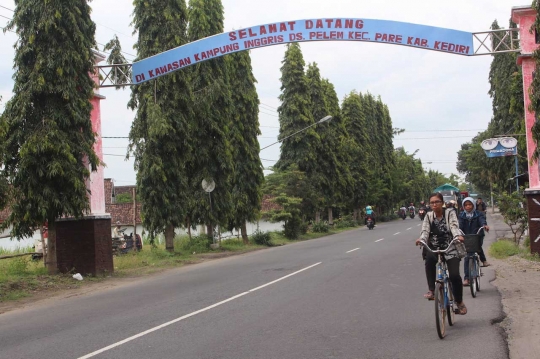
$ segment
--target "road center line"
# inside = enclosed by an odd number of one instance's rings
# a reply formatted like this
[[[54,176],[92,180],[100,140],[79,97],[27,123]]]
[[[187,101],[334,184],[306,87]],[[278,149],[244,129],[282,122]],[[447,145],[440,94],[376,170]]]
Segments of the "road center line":
[[[394,236],[400,234],[402,232],[398,232],[394,234]]]
[[[384,238],[380,239],[375,241],[375,242],[379,242],[384,240]]]
[[[421,224],[416,225],[419,226],[421,226]]]
[[[409,228],[407,228],[407,230],[411,230],[413,228],[411,227]]]
[[[356,248],[347,252],[345,253],[350,253],[358,250],[361,248]]]
[[[141,337],[166,327],[183,320],[204,312],[217,307],[263,288],[270,285],[278,282],[312,268],[322,263],[321,261],[317,263],[292,273],[273,281],[245,292],[239,294],[204,308],[185,315],[145,331],[103,348],[78,358],[79,359],[87,359],[117,347]]]

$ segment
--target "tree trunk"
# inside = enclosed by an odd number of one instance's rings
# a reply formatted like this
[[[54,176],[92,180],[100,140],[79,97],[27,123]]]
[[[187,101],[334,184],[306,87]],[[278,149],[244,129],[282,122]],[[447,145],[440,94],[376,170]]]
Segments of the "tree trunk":
[[[247,233],[247,227],[246,222],[243,222],[242,226],[241,227],[241,232],[244,245],[249,243],[249,239]]]
[[[48,234],[47,257],[47,268],[49,274],[56,274],[58,271],[57,259],[56,248],[56,223],[54,219],[48,221]]]
[[[315,223],[319,223],[320,221],[320,216],[321,212],[318,210],[316,210],[315,217]]]
[[[333,225],[333,211],[332,207],[328,207],[328,223],[329,225]]]
[[[206,227],[207,231],[206,231],[209,238],[211,238],[213,242],[214,235],[213,226],[209,224]]]
[[[47,267],[47,254],[46,241],[44,237],[43,230],[43,226],[41,226],[40,230],[40,234],[42,246],[43,260],[44,266]],[[47,234],[48,236],[48,233]]]
[[[353,212],[353,220],[358,221],[358,209],[354,209]]]
[[[187,226],[189,239],[191,242],[192,238],[191,229],[191,223],[189,215],[188,217],[187,215],[186,220]]]
[[[174,227],[172,224],[168,224],[165,230],[165,236],[166,250],[171,253],[174,252]]]

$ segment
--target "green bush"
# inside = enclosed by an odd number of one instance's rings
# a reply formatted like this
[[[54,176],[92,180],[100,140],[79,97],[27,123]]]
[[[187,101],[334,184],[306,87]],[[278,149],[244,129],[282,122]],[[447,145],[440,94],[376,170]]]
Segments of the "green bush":
[[[313,224],[312,228],[312,232],[317,233],[328,233],[329,231],[329,227],[326,223],[321,221],[321,222]]]
[[[263,232],[259,230],[256,230],[250,237],[250,238],[255,244],[260,245],[271,246],[271,236],[270,232]]]

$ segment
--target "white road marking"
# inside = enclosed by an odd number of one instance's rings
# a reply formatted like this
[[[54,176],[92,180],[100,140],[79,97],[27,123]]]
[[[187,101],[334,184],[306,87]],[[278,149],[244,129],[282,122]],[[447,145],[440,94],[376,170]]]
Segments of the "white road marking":
[[[361,248],[356,248],[347,252],[345,253],[350,253],[358,250]]]
[[[421,226],[421,224],[416,225],[419,226]]]
[[[411,227],[406,230],[411,230],[413,228]]]
[[[204,312],[236,299],[273,284],[312,268],[322,263],[322,261],[292,273],[273,281],[245,292],[236,295],[227,299],[191,313],[185,315],[150,329],[103,348],[78,358],[79,359],[87,359],[117,347],[141,337],[156,331],[188,318]]]
[[[384,238],[382,239],[377,240],[374,242],[379,242],[384,240]]]
[[[400,234],[402,232],[398,232],[394,234],[394,236]]]

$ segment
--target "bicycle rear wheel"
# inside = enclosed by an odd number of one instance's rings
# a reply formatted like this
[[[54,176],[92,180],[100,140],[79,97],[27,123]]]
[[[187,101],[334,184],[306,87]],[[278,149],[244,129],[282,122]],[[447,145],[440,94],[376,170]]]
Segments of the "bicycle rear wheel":
[[[475,257],[470,257],[469,260],[469,278],[470,288],[471,294],[473,298],[476,298],[477,289],[476,282],[477,273],[476,262],[474,258]]]
[[[444,298],[444,289],[440,282],[436,284],[434,295],[435,299],[435,309],[436,323],[437,333],[440,339],[444,338],[446,333],[445,326],[447,310],[445,305]]]
[[[446,309],[447,313],[448,323],[451,326],[453,326],[455,322],[455,307],[456,307],[454,299],[452,283],[451,282],[447,282],[447,298]]]
[[[479,262],[477,262],[477,279],[476,281],[477,291],[480,291],[480,284],[481,278],[483,275],[481,267]]]

